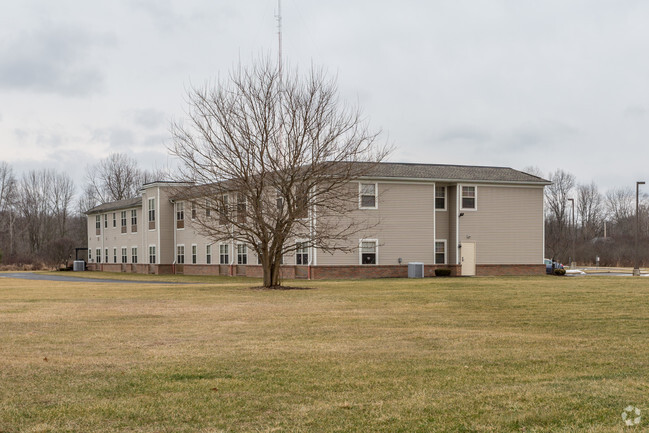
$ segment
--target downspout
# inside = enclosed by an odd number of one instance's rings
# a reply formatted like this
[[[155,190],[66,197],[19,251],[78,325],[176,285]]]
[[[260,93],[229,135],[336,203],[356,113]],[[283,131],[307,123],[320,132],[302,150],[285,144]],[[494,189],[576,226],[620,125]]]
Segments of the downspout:
[[[460,265],[460,257],[461,249],[460,251],[461,246],[460,241],[460,202],[459,198],[460,196],[461,184],[456,184],[456,207],[455,211],[456,225],[456,265]]]
[[[177,234],[176,211],[176,203],[172,200],[173,206],[173,219],[172,217],[173,227],[174,236],[173,251],[172,272],[175,276],[176,272],[176,267],[177,253],[176,255],[177,247]]]

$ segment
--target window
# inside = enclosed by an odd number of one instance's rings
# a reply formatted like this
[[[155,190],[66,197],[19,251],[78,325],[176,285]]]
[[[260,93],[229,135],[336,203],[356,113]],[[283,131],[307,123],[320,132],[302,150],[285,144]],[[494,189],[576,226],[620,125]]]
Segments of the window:
[[[88,249],[88,261],[91,262],[92,262],[92,253],[91,249]]]
[[[377,187],[375,183],[360,183],[360,204],[360,209],[377,209],[376,191]]]
[[[237,196],[237,222],[240,223],[245,223],[246,221],[247,203],[246,198],[243,194],[239,193]]]
[[[148,200],[148,214],[149,228],[150,230],[155,229],[155,198],[151,198],[149,199]]]
[[[435,244],[435,264],[445,264],[446,262],[446,241],[444,240],[442,241],[436,241]]]
[[[122,247],[121,250],[121,263],[127,263],[128,256],[127,255],[127,249],[126,247]]]
[[[116,225],[116,213],[114,213],[112,214],[113,218],[113,226],[115,229]]]
[[[104,256],[104,260],[107,264],[109,261],[109,251],[107,247],[104,252],[105,252]]]
[[[177,228],[184,228],[184,202],[180,202],[176,203],[176,214]]]
[[[131,250],[131,262],[134,263],[138,263],[137,252],[137,247],[132,247]]]
[[[284,198],[280,190],[277,190],[276,193],[276,203],[278,212],[282,213],[281,212],[283,211],[284,203]]]
[[[297,242],[296,245],[296,264],[299,265],[308,265],[309,258],[307,257],[309,256],[308,251],[308,244],[304,242]]]
[[[365,265],[370,264],[377,264],[377,240],[361,240],[360,244],[361,264]]]
[[[184,264],[185,262],[184,258],[185,252],[185,250],[184,245],[178,245],[177,248],[177,264]]]
[[[197,245],[193,244],[191,248],[192,248],[192,264],[196,264],[197,262]]]
[[[229,264],[229,245],[227,244],[220,244],[219,247],[219,263],[222,264]]]
[[[196,219],[197,215],[197,211],[196,202],[192,201],[191,204],[191,219]]]
[[[96,249],[96,259],[97,263],[101,263],[101,249],[97,248],[99,249]]]
[[[242,265],[246,265],[247,263],[247,246],[244,244],[238,244],[237,247],[237,264]]]
[[[207,245],[206,248],[206,262],[207,264],[211,264],[211,245]]]
[[[156,247],[152,245],[150,246],[149,247],[149,263],[151,264],[155,264],[156,262]]]
[[[476,209],[476,186],[462,186],[461,201],[461,209]]]
[[[108,214],[104,214],[104,228],[108,228]]]
[[[295,198],[295,208],[296,206],[295,212],[296,218],[300,219],[304,219],[308,218],[309,214],[309,205],[308,192],[304,189],[296,191]]]
[[[219,211],[219,224],[222,225],[227,224],[228,220],[228,210],[229,204],[228,199],[228,195],[224,195],[222,199],[222,202]]]
[[[137,221],[137,210],[131,210],[131,219],[132,231],[136,231]]]
[[[206,199],[205,204],[205,214],[206,218],[210,218],[211,216],[211,211],[212,205],[209,199]]]
[[[101,219],[100,215],[97,215],[96,218],[96,235],[100,235],[101,233]]]
[[[122,233],[126,233],[127,231],[127,215],[126,211],[121,211],[121,231]]]
[[[446,210],[446,187],[444,186],[436,186],[435,189],[435,209],[438,210]]]
[[[117,263],[117,248],[113,248],[113,263]]]

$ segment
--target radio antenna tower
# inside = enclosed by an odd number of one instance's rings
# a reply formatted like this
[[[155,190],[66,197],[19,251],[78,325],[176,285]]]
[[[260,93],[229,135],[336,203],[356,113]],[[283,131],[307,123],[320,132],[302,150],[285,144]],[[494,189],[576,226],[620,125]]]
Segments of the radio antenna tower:
[[[281,4],[281,0],[278,0],[278,9],[276,17],[277,21],[278,35],[278,69],[281,81],[282,71],[282,27]]]

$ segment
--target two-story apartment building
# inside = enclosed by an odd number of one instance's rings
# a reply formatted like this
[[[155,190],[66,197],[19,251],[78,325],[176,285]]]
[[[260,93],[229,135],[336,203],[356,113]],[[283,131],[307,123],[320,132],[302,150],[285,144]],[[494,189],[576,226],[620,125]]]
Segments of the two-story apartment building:
[[[548,181],[512,168],[427,164],[380,163],[370,173],[354,182],[358,192],[358,209],[354,210],[354,217],[374,222],[366,233],[348,241],[349,252],[325,252],[315,247],[300,247],[291,255],[284,256],[282,273],[285,277],[322,278],[406,277],[408,262],[424,262],[426,276],[432,276],[437,267],[450,268],[455,275],[542,274],[545,269],[543,262],[544,244],[543,191]],[[189,203],[173,198],[177,188],[194,188],[187,184],[155,182],[144,185],[138,198],[103,204],[88,211],[89,237],[89,268],[125,272],[261,276],[261,268],[251,246],[233,241],[217,242],[202,235],[192,222],[197,210]]]

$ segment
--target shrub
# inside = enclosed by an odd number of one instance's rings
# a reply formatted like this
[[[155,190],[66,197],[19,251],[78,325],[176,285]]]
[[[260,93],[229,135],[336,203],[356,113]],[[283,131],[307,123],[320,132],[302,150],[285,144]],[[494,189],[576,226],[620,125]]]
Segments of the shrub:
[[[435,272],[435,276],[440,277],[450,276],[451,274],[451,269],[445,268],[437,268],[439,269],[435,269],[434,274]]]
[[[560,276],[564,276],[566,273],[565,269],[559,268],[555,269],[554,270],[554,275]]]

